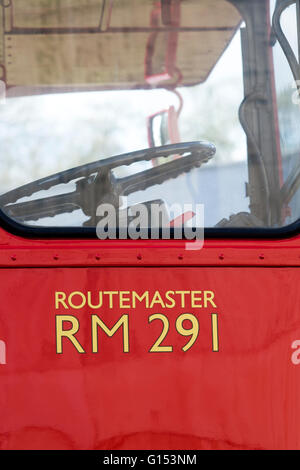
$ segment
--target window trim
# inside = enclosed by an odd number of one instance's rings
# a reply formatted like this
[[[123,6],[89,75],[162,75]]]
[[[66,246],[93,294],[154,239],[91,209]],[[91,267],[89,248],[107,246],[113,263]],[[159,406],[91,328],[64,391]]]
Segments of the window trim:
[[[38,227],[26,226],[11,219],[0,209],[0,228],[13,235],[28,239],[98,239],[96,233],[96,228],[90,227]],[[297,221],[284,227],[276,228],[263,228],[259,227],[255,228],[214,228],[204,228],[204,239],[259,239],[263,240],[268,239],[281,239],[294,237],[300,234],[300,217]],[[170,228],[170,239],[174,239],[174,231]],[[143,241],[153,240],[149,237]],[[159,240],[165,240],[160,237]]]

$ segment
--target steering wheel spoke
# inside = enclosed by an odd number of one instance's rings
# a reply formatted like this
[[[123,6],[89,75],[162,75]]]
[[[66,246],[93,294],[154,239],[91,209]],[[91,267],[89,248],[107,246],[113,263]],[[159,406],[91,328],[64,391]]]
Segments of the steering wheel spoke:
[[[51,197],[31,200],[7,205],[5,208],[5,213],[12,218],[23,222],[28,221],[33,221],[38,220],[43,217],[53,217],[60,214],[72,212],[77,209],[81,209],[78,203],[78,195],[75,193],[68,193],[66,194],[56,195]]]
[[[133,192],[144,190],[152,186],[161,184],[168,180],[174,179],[183,174],[188,172],[194,168],[200,167],[204,163],[206,163],[212,156],[211,148],[206,154],[203,152],[195,152],[181,158],[160,165],[151,169],[145,170],[136,174],[117,180],[119,190],[123,195],[127,195]]]

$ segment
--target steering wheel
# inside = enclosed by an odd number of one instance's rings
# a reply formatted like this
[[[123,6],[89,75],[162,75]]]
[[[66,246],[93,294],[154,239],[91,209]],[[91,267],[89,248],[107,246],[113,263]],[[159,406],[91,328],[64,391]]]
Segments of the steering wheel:
[[[194,142],[180,143],[145,149],[100,160],[61,172],[25,185],[4,194],[0,196],[0,207],[8,216],[21,222],[38,220],[43,217],[52,217],[62,213],[71,212],[80,208],[90,218],[84,225],[96,226],[96,209],[102,203],[109,203],[118,208],[120,203],[120,198],[136,191],[144,190],[151,186],[165,182],[202,165],[214,156],[216,149],[213,144],[201,141]],[[143,161],[149,161],[155,158],[167,157],[171,155],[182,155],[182,157],[166,163],[123,178],[116,178],[113,173],[113,169],[121,166]],[[74,181],[76,189],[73,191],[41,198],[37,198],[21,202],[20,199],[30,197],[41,191],[50,189],[61,184],[67,184]]]

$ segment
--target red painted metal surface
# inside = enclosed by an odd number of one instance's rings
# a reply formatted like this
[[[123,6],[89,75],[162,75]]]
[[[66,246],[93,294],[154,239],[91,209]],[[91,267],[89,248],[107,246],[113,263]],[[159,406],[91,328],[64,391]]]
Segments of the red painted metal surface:
[[[271,448],[277,449],[300,448],[300,401],[300,371],[298,349],[300,344],[299,289],[300,237],[278,241],[206,241],[203,250],[187,252],[183,241],[126,241],[24,240],[1,231],[0,258],[1,299],[0,304],[0,449],[142,449]],[[61,319],[67,315],[79,322],[75,337],[83,349],[80,353],[68,337],[62,336],[62,354],[59,350],[57,317],[65,330],[73,324]],[[128,328],[128,337],[124,322],[110,338],[101,327],[97,326],[98,352],[93,352],[92,322],[100,319],[110,330],[125,315]],[[179,317],[187,313],[194,316],[199,332],[193,345],[186,352],[182,349],[192,337],[179,333],[192,326],[190,319],[180,322]],[[118,292],[103,295],[103,305],[97,309],[87,305],[77,308],[89,291],[94,306],[99,292]],[[168,346],[173,351],[149,352],[163,331],[164,321],[168,330],[160,346]],[[149,303],[132,299],[133,291],[140,295],[149,291]],[[55,292],[66,293],[65,303],[55,304]],[[161,314],[168,319],[148,319],[154,314]],[[213,292],[213,299],[209,293],[205,304],[205,291]],[[174,294],[178,291],[189,291],[184,294]]]
[[[205,265],[210,266],[214,265],[219,266],[229,265],[234,266],[300,266],[300,235],[289,239],[269,240],[206,240],[202,250],[192,250],[192,242],[187,243],[183,240],[71,240],[44,240],[24,239],[8,233],[0,228],[0,267],[10,267],[75,266],[128,266],[132,265],[159,266],[164,265],[169,266],[173,265],[198,266]]]

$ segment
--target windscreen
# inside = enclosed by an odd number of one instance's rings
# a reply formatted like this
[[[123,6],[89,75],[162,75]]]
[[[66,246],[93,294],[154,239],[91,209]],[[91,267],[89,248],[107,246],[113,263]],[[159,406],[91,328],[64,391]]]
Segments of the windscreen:
[[[204,224],[205,228],[227,229],[285,228],[300,218],[299,107],[299,14],[298,1],[240,0],[8,0],[0,3],[0,203],[2,216],[26,227],[41,228],[95,228],[105,215],[107,225],[117,227],[125,218],[132,221],[142,206],[147,209],[146,228],[152,227],[151,208],[160,207],[160,217],[154,224],[169,226]],[[109,207],[116,211],[113,216],[107,217]],[[196,218],[200,206],[203,218]]]

